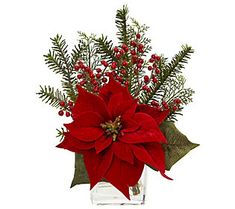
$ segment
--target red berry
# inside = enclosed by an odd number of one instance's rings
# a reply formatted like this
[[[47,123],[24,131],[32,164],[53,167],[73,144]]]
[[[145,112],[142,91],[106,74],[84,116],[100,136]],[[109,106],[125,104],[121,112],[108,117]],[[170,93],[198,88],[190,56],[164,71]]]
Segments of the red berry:
[[[116,77],[119,82],[122,82],[123,80],[123,78],[119,76]]]
[[[179,98],[175,98],[177,99],[174,99],[174,103],[179,104],[181,103],[181,100]]]
[[[93,80],[91,81],[93,85],[97,85],[98,83],[95,79],[91,79]]]
[[[151,89],[149,88],[148,87],[147,92],[150,93]]]
[[[112,70],[111,75],[115,77],[116,76],[116,72],[114,70],[113,72]]]
[[[144,62],[144,60],[140,58],[138,61],[138,63],[139,63],[143,64]]]
[[[145,75],[144,78],[144,82],[147,83],[148,83],[150,79],[149,76]]]
[[[157,83],[158,81],[159,80],[155,77],[152,78],[153,83]]]
[[[137,63],[138,59],[138,57],[139,56],[136,55],[132,56],[132,62],[133,64]]]
[[[105,76],[109,76],[110,74],[110,72],[105,72]]]
[[[84,64],[81,60],[79,61],[78,62],[79,65],[83,65]]]
[[[148,88],[147,84],[146,86],[145,84],[142,88],[143,90],[147,90]]]
[[[136,38],[139,39],[141,38],[141,36],[138,32],[138,34],[136,34]]]
[[[62,110],[61,110],[58,112],[59,116],[63,116],[64,115],[64,111]]]
[[[78,71],[80,67],[77,65],[74,66],[75,71]]]
[[[117,55],[116,53],[116,58],[119,59],[121,58],[121,54],[119,52]]]
[[[102,80],[103,83],[106,83],[107,82],[107,78],[103,77]]]
[[[144,50],[142,48],[138,48],[138,52],[140,53],[144,53]]]
[[[148,70],[150,71],[154,68],[152,66],[148,66]]]
[[[96,74],[96,78],[99,79],[101,78],[101,74],[97,73],[99,74]]]
[[[156,55],[154,54],[152,54],[151,57],[152,59],[156,59]]]
[[[85,67],[85,71],[89,73],[91,73],[92,72],[90,67]]]
[[[125,86],[129,86],[129,82],[127,81],[125,81]]]
[[[173,106],[173,111],[177,111],[178,109],[178,107],[177,106]]]
[[[169,107],[169,105],[164,101],[162,101],[162,106],[166,109],[170,108]]]
[[[114,47],[114,52],[117,53],[119,52],[119,50],[117,46]]]
[[[104,60],[102,60],[101,63],[103,66],[108,67],[108,63]]]
[[[122,75],[126,74],[126,70],[124,69],[122,69],[121,72],[121,74],[124,74]]]
[[[82,69],[85,69],[85,65],[82,64],[78,66]]]
[[[135,50],[131,50],[131,55],[136,55],[136,51]]]
[[[60,101],[60,103],[59,103],[61,107],[64,107],[65,106],[65,102],[64,101]]]
[[[125,52],[123,49],[120,49],[120,53],[122,56]]]
[[[142,68],[142,64],[140,63],[138,63],[137,66],[137,68]]]
[[[161,57],[160,56],[156,56],[156,60],[159,61],[161,60]]]
[[[68,117],[71,115],[70,112],[66,112],[65,114],[67,118]]]
[[[100,73],[102,70],[100,68],[96,68],[97,73]]]
[[[154,99],[151,103],[152,106],[157,106],[155,107],[159,106],[158,101],[157,103]]]
[[[134,47],[138,46],[136,45],[138,44],[134,41],[130,41],[130,45]]]
[[[82,80],[80,83],[81,86],[85,85],[86,81],[87,80]]]
[[[73,102],[71,101],[69,101],[68,104],[71,108],[73,106]]]
[[[143,49],[144,47],[144,45],[143,44],[139,44],[138,47],[138,49]]]
[[[93,88],[94,92],[98,92],[99,91],[99,87],[97,86],[96,86]]]
[[[95,76],[93,72],[90,72],[89,75],[92,80]]]
[[[125,59],[122,63],[122,64],[124,67],[128,66],[128,63]]]
[[[149,60],[150,63],[153,63],[154,61],[153,57],[152,59],[151,57]]]
[[[112,62],[111,64],[111,68],[114,69],[117,67],[117,63],[116,62]]]
[[[83,74],[78,74],[77,77],[79,79],[81,79],[83,76]]]
[[[156,68],[155,71],[156,74],[160,74],[161,70],[160,72],[160,69]]]

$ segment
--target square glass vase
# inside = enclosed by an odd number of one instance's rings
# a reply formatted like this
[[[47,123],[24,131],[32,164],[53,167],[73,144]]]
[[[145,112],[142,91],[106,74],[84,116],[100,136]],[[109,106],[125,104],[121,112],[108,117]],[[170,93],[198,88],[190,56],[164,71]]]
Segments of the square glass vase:
[[[129,200],[117,189],[111,184],[108,182],[99,182],[91,191],[90,195],[92,204],[97,205],[141,205],[145,203],[145,199],[146,181],[147,176],[146,175],[146,169],[145,167],[140,178],[137,184],[133,187],[129,187],[130,200]]]

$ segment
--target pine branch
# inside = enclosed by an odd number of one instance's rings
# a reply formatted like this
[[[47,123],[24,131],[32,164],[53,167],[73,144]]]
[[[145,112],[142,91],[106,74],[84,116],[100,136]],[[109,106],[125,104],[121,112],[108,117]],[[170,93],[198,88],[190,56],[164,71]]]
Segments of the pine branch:
[[[117,10],[115,24],[116,22],[116,26],[118,29],[117,36],[120,41],[120,43],[125,43],[126,45],[129,41],[129,37],[127,21],[128,19],[128,12],[129,14],[128,8],[125,4],[122,9]]]
[[[155,84],[153,82],[151,86],[150,85],[151,92],[149,93],[143,92],[141,96],[140,95],[141,101],[141,102],[147,104],[157,96],[161,96],[163,91],[162,88],[163,87],[168,84],[169,79],[177,76],[177,74],[181,73],[184,68],[184,64],[186,64],[190,58],[190,56],[194,51],[191,47],[187,45],[183,45],[182,48],[182,49],[179,53],[174,56],[171,62],[167,64],[163,63],[159,63],[162,65],[159,67],[161,71],[160,77],[159,78],[159,82]]]
[[[47,103],[53,107],[59,108],[60,106],[60,101],[66,101],[67,99],[66,95],[62,93],[62,92],[57,89],[55,91],[54,87],[46,86],[40,86],[40,91],[36,94],[39,95],[39,98],[42,99],[43,102]]]
[[[106,38],[108,37],[103,35],[99,38],[94,40],[95,41],[96,51],[99,55],[100,54],[102,59],[106,59],[109,62],[113,61],[117,61],[115,55],[114,51],[113,50],[113,44],[111,40],[110,41]]]
[[[48,54],[44,55],[46,64],[56,73],[58,73],[62,74],[62,84],[63,88],[72,101],[75,101],[76,97],[76,92],[75,94],[74,88],[76,80],[75,76],[73,74],[73,65],[70,60],[70,57],[68,53],[68,46],[66,43],[65,39],[61,38],[63,37],[57,34],[54,38],[51,38],[52,42],[52,52],[50,49]]]

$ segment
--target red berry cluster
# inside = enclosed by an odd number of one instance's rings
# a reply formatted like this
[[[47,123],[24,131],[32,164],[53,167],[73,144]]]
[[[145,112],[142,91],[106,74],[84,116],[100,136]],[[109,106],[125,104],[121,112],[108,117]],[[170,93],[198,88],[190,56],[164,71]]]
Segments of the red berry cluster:
[[[166,101],[162,100],[160,104],[156,101],[154,99],[151,103],[152,106],[157,108],[159,110],[170,110],[174,112],[178,110],[179,110],[181,102],[183,102],[178,98],[176,98],[172,101],[174,102],[168,103]]]
[[[156,55],[157,54],[152,54],[150,59],[148,61],[147,66],[148,64],[148,69],[151,73],[150,77],[146,75],[144,77],[144,84],[145,84],[142,88],[142,90],[147,92],[151,92],[151,90],[148,85],[150,82],[157,83],[158,83],[158,77],[161,71],[160,70],[158,67],[159,62],[161,59],[161,57]]]
[[[73,107],[74,103],[71,101],[66,102],[68,101],[60,101],[59,104],[60,105],[60,109],[58,113],[61,117],[62,116],[65,114],[66,118],[67,117],[71,116],[71,113],[70,113]]]

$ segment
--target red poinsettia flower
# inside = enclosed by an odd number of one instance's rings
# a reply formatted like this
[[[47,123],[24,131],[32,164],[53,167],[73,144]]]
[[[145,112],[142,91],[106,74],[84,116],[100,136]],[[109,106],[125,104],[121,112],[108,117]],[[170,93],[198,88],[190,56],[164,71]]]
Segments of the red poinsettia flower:
[[[166,139],[160,130],[159,125],[166,117],[170,113],[167,111],[160,111],[147,105],[138,105],[137,101],[130,94],[127,88],[122,86],[111,77],[109,83],[101,88],[99,95],[92,94],[78,86],[78,97],[72,112],[73,122],[65,125],[67,129],[64,140],[57,147],[66,149],[74,152],[83,154],[85,165],[89,176],[91,188],[104,178],[118,189],[129,199],[129,187],[136,185],[142,173],[145,164],[149,165],[159,171],[164,177],[169,178],[165,174],[165,157],[162,144],[167,143]]]

